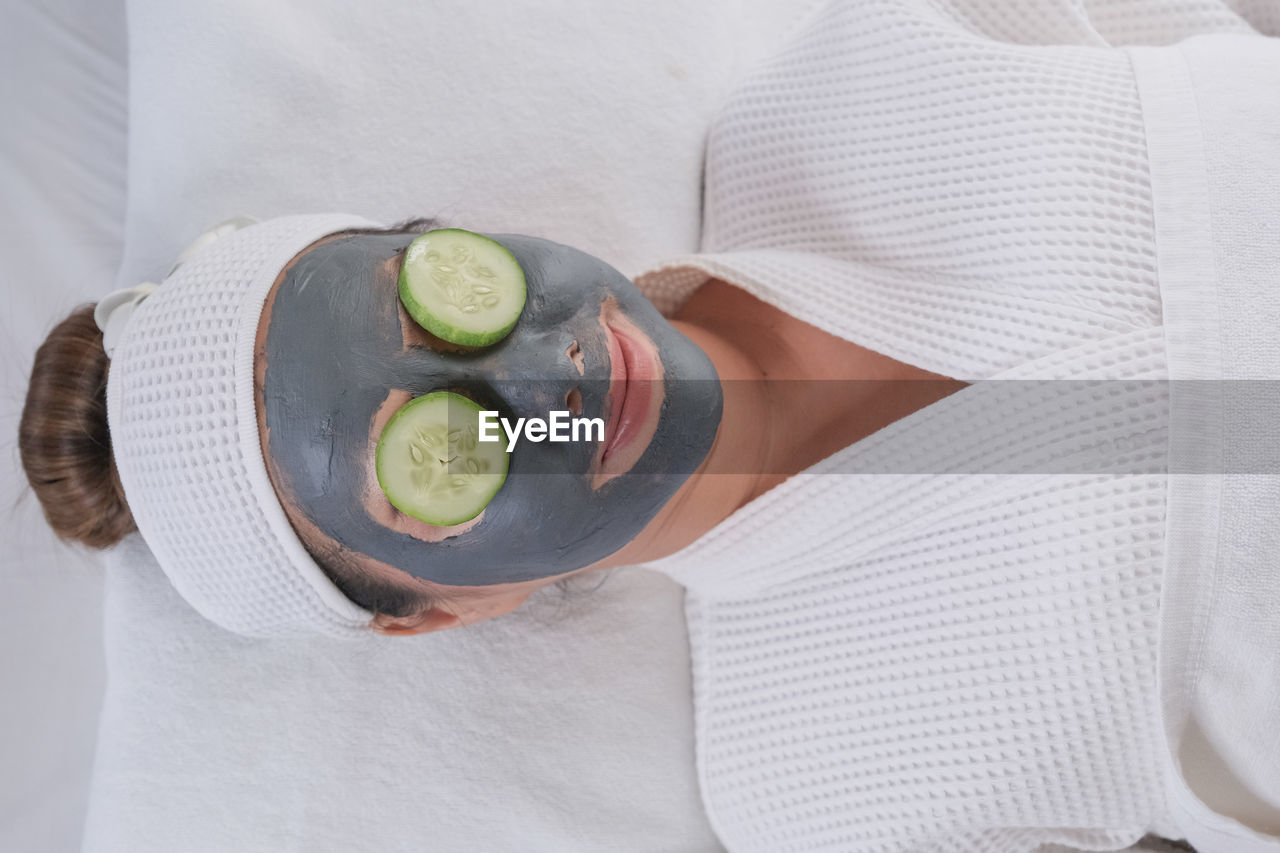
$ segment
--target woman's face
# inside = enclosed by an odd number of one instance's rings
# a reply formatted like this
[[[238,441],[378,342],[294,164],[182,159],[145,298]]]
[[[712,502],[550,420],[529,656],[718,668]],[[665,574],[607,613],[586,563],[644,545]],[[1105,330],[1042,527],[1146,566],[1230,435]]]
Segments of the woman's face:
[[[560,575],[599,561],[630,543],[704,460],[716,435],[723,408],[716,370],[704,352],[667,322],[624,276],[597,258],[549,240],[517,235],[488,234],[513,253],[526,275],[527,302],[511,334],[486,349],[462,349],[436,339],[412,321],[398,299],[397,279],[406,248],[418,233],[333,235],[306,248],[282,271],[267,299],[259,326],[256,358],[264,451],[276,490],[290,512],[345,549],[437,584],[462,587],[507,584]],[[455,527],[431,526],[397,512],[379,488],[374,467],[376,445],[383,427],[396,410],[416,396],[445,389],[461,393],[508,419],[542,418],[555,409],[605,421],[605,440],[562,442],[519,440],[510,455],[507,481],[478,517]]]

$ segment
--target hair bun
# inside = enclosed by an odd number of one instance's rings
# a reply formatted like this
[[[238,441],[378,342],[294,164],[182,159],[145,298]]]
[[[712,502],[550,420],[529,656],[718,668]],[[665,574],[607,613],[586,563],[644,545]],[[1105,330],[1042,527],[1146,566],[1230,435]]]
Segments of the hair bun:
[[[19,448],[23,469],[51,527],[60,538],[102,549],[113,545],[137,528],[126,501],[112,453],[106,408],[106,383],[109,362],[102,344],[102,335],[93,318],[94,304],[83,305],[54,327],[36,353],[19,428]]]

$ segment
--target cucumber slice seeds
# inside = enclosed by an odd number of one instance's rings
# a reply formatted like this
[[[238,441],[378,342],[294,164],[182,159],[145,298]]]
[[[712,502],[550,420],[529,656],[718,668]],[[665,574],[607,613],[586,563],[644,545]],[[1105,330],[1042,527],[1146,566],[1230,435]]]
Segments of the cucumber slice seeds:
[[[520,315],[526,300],[525,276],[519,264],[509,250],[494,240],[472,232],[451,228],[431,231],[417,238],[408,246],[399,277],[399,295],[407,311],[418,324],[445,341],[466,346],[483,347],[498,342],[510,332]]]
[[[462,395],[446,391],[436,391],[413,399],[398,410],[383,429],[376,448],[376,472],[380,487],[395,507],[405,514],[432,525],[445,526],[460,524],[477,516],[492,499],[505,481],[509,465],[505,435],[495,442],[479,442],[479,405]]]

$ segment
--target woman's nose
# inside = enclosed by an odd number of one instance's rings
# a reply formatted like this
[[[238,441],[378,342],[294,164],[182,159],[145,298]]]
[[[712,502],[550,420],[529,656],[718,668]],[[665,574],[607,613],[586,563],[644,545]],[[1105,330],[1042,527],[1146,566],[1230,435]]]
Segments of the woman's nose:
[[[582,344],[576,336],[562,332],[543,335],[524,346],[493,354],[476,365],[479,375],[517,416],[546,418],[551,411],[565,410],[580,414],[583,406],[583,385],[586,359]]]
[[[483,404],[505,408],[518,417],[547,417],[550,411],[566,410],[580,416],[592,396],[586,376],[590,345],[568,332],[554,332],[510,344],[499,345],[486,352],[456,353],[419,352],[406,355],[408,362],[404,386],[416,396],[436,390],[450,389],[467,394]]]
[[[583,409],[583,403],[581,383],[575,385],[566,393],[565,408],[576,416],[581,416]],[[566,355],[575,367],[580,377],[585,376],[585,360],[580,343],[575,339],[566,351]]]

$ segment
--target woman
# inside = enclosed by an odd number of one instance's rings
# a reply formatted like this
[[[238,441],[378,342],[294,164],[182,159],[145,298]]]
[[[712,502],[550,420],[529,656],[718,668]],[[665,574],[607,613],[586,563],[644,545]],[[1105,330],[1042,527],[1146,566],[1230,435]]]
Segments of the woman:
[[[821,382],[765,384],[761,379],[929,379],[928,374],[817,330],[722,282],[707,286],[668,323],[622,275],[584,253],[539,238],[497,235],[519,260],[528,280],[530,304],[509,336],[488,352],[460,352],[413,322],[396,294],[398,270],[409,242],[431,226],[420,220],[396,226],[338,230],[304,246],[273,279],[265,299],[250,297],[245,311],[261,310],[255,336],[254,418],[265,464],[291,524],[341,591],[373,613],[371,627],[386,633],[423,633],[514,610],[535,589],[571,572],[548,573],[548,567],[584,570],[645,562],[672,554],[780,480],[962,383],[868,383],[860,396],[834,397]],[[58,532],[91,545],[110,545],[137,526],[124,495],[134,474],[109,451],[136,417],[155,454],[157,427],[184,436],[189,401],[165,413],[133,409],[122,400],[114,429],[106,430],[103,373],[129,356],[114,344],[120,318],[107,327],[110,362],[90,310],[81,309],[55,328],[38,355],[22,427],[22,446],[29,477]],[[480,382],[520,416],[544,416],[557,405],[545,393],[568,378],[587,412],[607,421],[607,437],[570,448],[575,460],[549,444],[527,444],[513,456],[507,483],[479,517],[450,529],[429,525],[397,511],[377,487],[373,451],[390,416],[408,400],[432,390]],[[185,268],[194,285],[179,271],[146,300],[149,317],[188,292],[182,305],[168,309],[177,361],[185,365],[208,317],[202,292],[216,261],[199,256]],[[329,228],[335,217],[297,217],[258,225],[212,251],[231,251],[241,239]],[[608,348],[616,326],[654,358],[654,379],[642,379],[636,357],[625,359],[632,376],[609,380],[624,359]],[[617,453],[604,457],[623,419],[638,436]],[[160,502],[183,525],[185,484]],[[654,392],[646,413],[610,404]],[[154,355],[148,351],[141,387],[156,382]],[[85,372],[66,368],[89,359],[97,369]]]
[[[1237,422],[1166,421],[1171,389],[1101,399],[1077,382],[963,384],[988,379],[1271,378],[1280,366],[1264,281],[1277,262],[1275,244],[1248,236],[1249,221],[1273,222],[1274,121],[1255,93],[1275,91],[1277,49],[1237,15],[1171,17],[1154,36],[1109,4],[1046,4],[1034,14],[993,17],[979,5],[883,2],[834,5],[740,91],[712,133],[705,254],[667,262],[636,281],[652,307],[596,261],[546,241],[496,234],[530,272],[533,311],[503,348],[484,354],[439,351],[398,313],[386,286],[414,230],[378,235],[354,217],[275,220],[225,238],[189,262],[138,306],[111,358],[110,443],[136,523],[180,592],[208,617],[248,634],[292,629],[430,631],[510,611],[536,586],[571,572],[641,561],[686,583],[695,672],[700,782],[714,827],[730,849],[980,850],[1121,849],[1153,830],[1213,850],[1275,849],[1276,757],[1265,736],[1271,681],[1224,696],[1233,661],[1264,660],[1270,636],[1228,604],[1275,588],[1256,547],[1276,491],[1169,478],[1228,437]],[[639,343],[682,418],[659,417],[632,467],[599,484],[604,447],[580,448],[558,477],[532,470],[466,531],[431,531],[385,512],[366,472],[380,420],[429,382],[536,380],[524,405],[570,399],[580,354],[583,410],[604,411],[609,331]],[[24,426],[24,464],[42,488],[36,437],[47,435],[34,379]],[[1240,32],[1162,49],[1114,50],[1112,43],[1178,38],[1197,28]],[[819,382],[764,384],[762,378],[851,381],[865,396],[834,395]],[[362,355],[352,374],[324,351]],[[116,483],[110,461],[98,455],[98,482]],[[1198,784],[1216,757],[1215,786]],[[1187,747],[1210,743],[1194,765]]]

